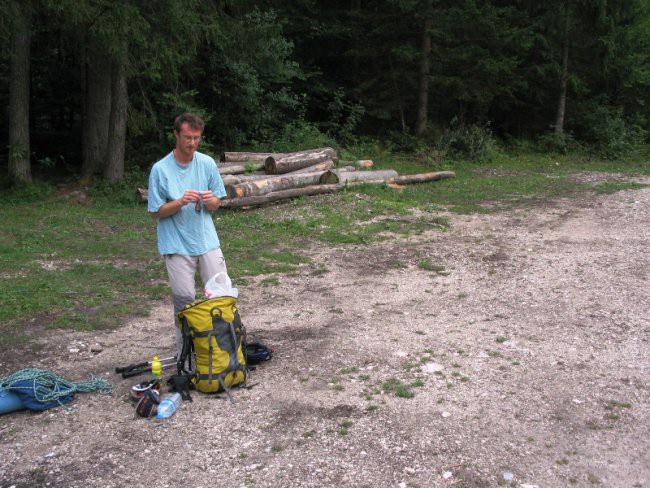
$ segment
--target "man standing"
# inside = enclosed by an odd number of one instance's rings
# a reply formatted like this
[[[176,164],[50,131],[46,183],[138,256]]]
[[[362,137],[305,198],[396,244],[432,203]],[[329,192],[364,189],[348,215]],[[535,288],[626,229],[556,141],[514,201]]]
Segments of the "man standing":
[[[177,353],[180,357],[182,345],[182,335],[179,328],[177,314],[196,298],[195,275],[198,269],[203,285],[214,275],[227,269],[211,214],[220,206],[221,200],[227,193],[213,157],[197,152],[204,128],[204,121],[196,114],[186,113],[176,117],[174,124],[175,147],[172,152],[153,165],[149,178],[148,189],[148,212],[157,222],[158,249],[165,261],[172,293]]]

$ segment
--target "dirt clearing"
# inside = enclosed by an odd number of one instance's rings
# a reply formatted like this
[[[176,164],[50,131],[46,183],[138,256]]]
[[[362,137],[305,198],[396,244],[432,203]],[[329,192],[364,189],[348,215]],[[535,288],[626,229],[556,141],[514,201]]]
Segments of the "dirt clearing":
[[[42,346],[19,367],[39,367],[78,381],[97,374],[114,382],[113,396],[79,393],[69,405],[41,413],[21,412],[0,416],[0,487],[247,487],[485,487],[489,486],[550,487],[583,486],[650,487],[650,295],[649,290],[650,188],[605,195],[583,195],[492,215],[448,216],[452,227],[446,232],[431,231],[408,239],[395,237],[370,245],[311,250],[312,264],[291,275],[278,277],[278,285],[263,286],[261,277],[240,288],[240,311],[249,333],[276,347],[276,356],[251,374],[250,389],[233,390],[237,401],[195,393],[170,420],[137,419],[126,393],[141,377],[124,381],[112,372],[116,366],[172,354],[171,304],[162,302],[148,318],[130,321],[118,331],[86,333],[60,332],[37,338]],[[0,365],[2,377],[17,370],[8,354]],[[89,349],[98,342],[103,350],[97,354]]]

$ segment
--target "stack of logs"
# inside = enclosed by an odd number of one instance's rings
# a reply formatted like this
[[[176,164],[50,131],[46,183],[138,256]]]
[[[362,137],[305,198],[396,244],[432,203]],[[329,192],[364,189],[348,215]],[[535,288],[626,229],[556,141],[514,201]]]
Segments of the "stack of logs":
[[[455,173],[448,171],[434,172],[400,176],[395,170],[368,170],[373,164],[371,160],[348,161],[339,161],[336,152],[333,148],[327,147],[291,153],[271,153],[227,152],[223,154],[217,164],[227,192],[227,197],[222,200],[222,207],[234,208],[261,205],[279,200],[292,198],[304,195],[312,195],[336,192],[348,186],[363,184],[386,184],[395,187],[407,184],[431,181],[454,177]],[[138,197],[144,201],[147,197],[147,189],[138,189]]]

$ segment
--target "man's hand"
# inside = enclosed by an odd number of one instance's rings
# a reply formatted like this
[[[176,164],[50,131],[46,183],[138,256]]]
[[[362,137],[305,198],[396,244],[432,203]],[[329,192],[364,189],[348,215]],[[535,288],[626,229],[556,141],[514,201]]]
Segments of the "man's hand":
[[[211,212],[216,210],[220,206],[221,202],[219,198],[214,195],[212,191],[208,190],[208,191],[199,192],[203,195],[201,195],[203,203],[206,209]]]
[[[183,195],[180,200],[181,200],[182,207],[183,206],[189,203],[196,202],[201,200],[201,194],[202,192],[194,190],[185,190],[184,194]]]

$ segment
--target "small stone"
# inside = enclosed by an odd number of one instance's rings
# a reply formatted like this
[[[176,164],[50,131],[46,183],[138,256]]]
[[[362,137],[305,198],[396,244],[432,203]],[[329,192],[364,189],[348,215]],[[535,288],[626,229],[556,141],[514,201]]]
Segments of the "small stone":
[[[451,416],[451,413],[446,411],[443,411],[441,414],[441,415],[443,418],[447,418]]]
[[[79,351],[79,349],[77,348],[69,348],[69,352],[72,353],[78,353]]]
[[[443,472],[442,476],[444,480],[450,479],[453,475],[454,474],[450,471],[447,471]]]
[[[504,472],[502,475],[504,480],[508,482],[512,481],[514,478],[514,474],[510,472]]]
[[[103,346],[97,342],[90,347],[90,351],[94,353],[98,353],[103,351]]]
[[[411,467],[406,467],[402,470],[406,473],[409,474],[415,474],[415,469]]]

